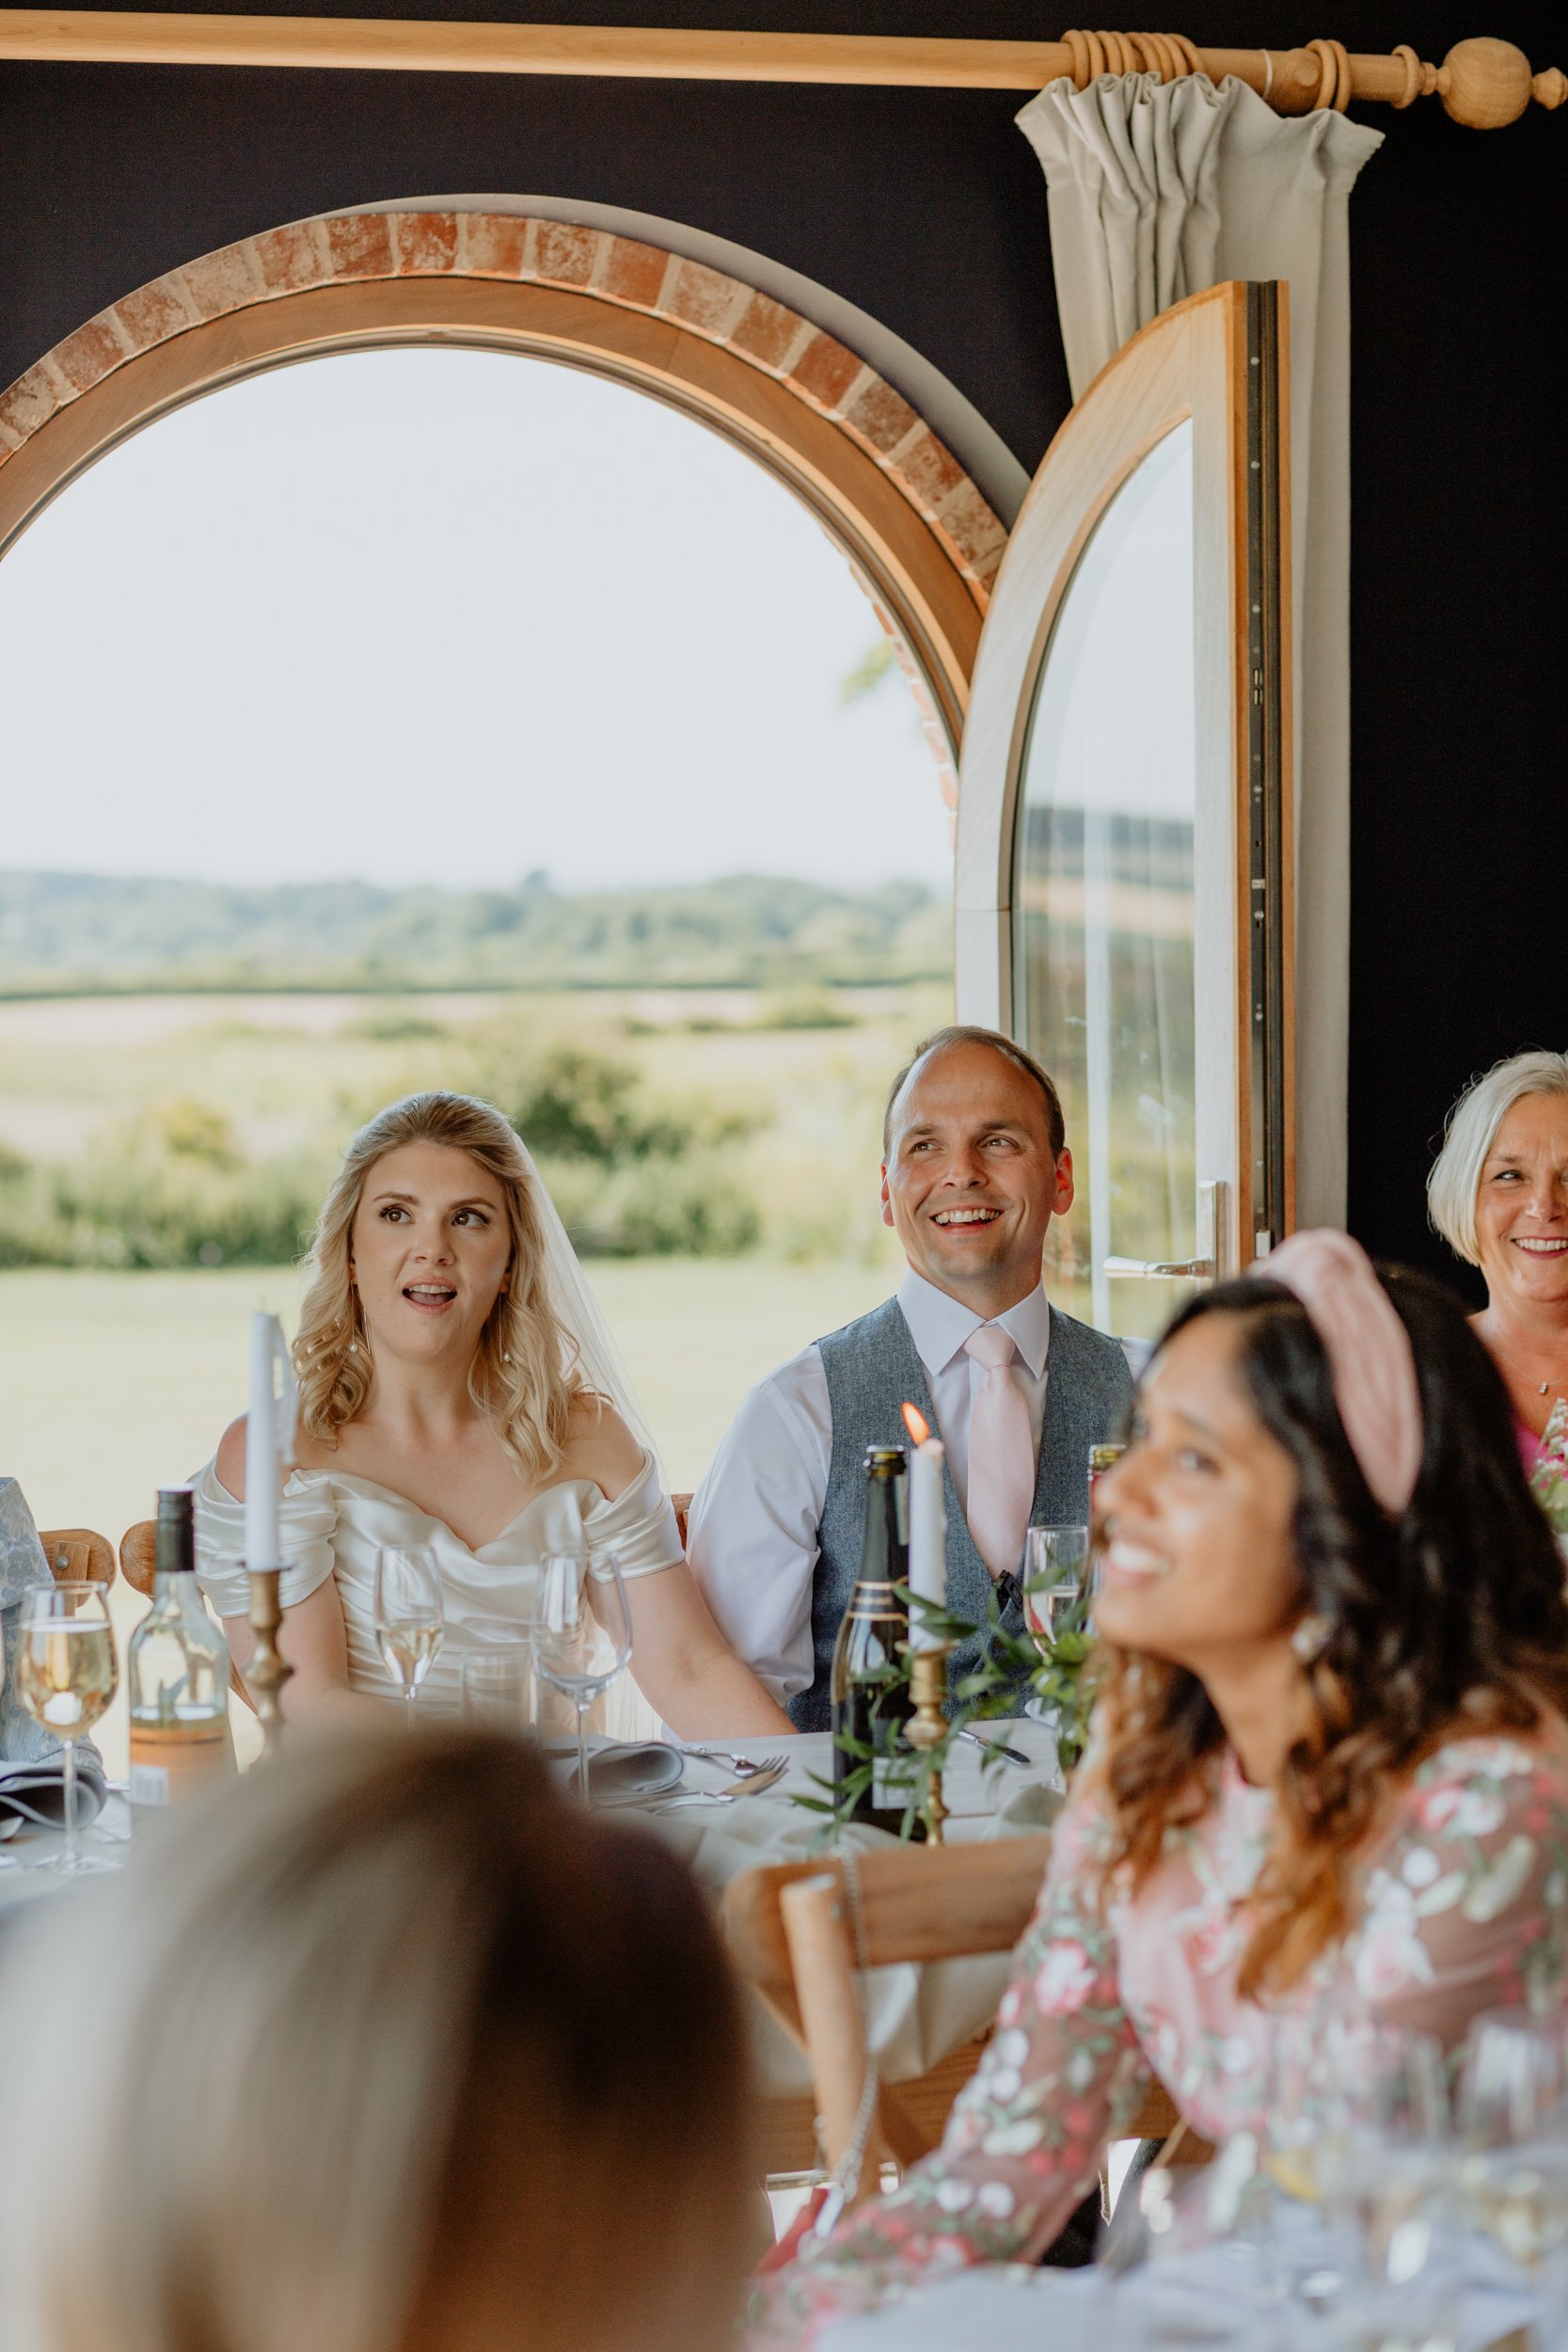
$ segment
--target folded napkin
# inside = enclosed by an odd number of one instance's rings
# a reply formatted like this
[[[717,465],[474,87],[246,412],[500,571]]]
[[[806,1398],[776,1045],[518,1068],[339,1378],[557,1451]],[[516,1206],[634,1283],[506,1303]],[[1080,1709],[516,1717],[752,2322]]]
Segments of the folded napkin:
[[[621,1742],[600,1737],[589,1738],[589,1791],[594,1806],[635,1805],[672,1791],[682,1778],[685,1759],[680,1751],[669,1743],[657,1741]],[[578,1775],[576,1740],[544,1743],[550,1776],[564,1789],[575,1794]]]
[[[55,1830],[64,1827],[63,1763],[55,1757],[35,1762],[0,1767],[0,1820],[15,1817],[24,1822]],[[103,1809],[108,1792],[105,1777],[96,1754],[78,1754],[76,1816],[78,1828],[89,1825]]]

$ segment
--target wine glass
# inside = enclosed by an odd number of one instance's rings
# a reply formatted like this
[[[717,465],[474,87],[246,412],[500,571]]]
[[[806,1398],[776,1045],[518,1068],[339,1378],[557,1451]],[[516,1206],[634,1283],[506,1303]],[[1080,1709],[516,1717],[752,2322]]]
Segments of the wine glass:
[[[1025,1623],[1042,1658],[1049,1660],[1061,1618],[1083,1598],[1090,1534],[1086,1525],[1049,1525],[1033,1527],[1027,1530],[1023,1597]]]
[[[575,1707],[578,1751],[578,1791],[586,1804],[589,1796],[589,1766],[585,1718],[591,1703],[628,1663],[632,1651],[629,1619],[618,1557],[611,1549],[550,1554],[542,1565],[531,1634],[533,1668],[538,1678],[569,1699]]]
[[[473,1726],[515,1737],[524,1734],[533,1721],[532,1658],[528,1640],[473,1649],[463,1657],[460,1667],[461,1708],[464,1720]]]
[[[440,1565],[434,1551],[387,1547],[377,1551],[373,1602],[373,1621],[378,1644],[389,1674],[401,1684],[410,1728],[417,1693],[441,1646],[445,1629]]]
[[[63,1802],[65,1840],[62,1851],[38,1866],[74,1873],[110,1867],[81,1852],[76,1833],[77,1742],[103,1714],[118,1688],[118,1661],[103,1583],[87,1581],[63,1581],[26,1587],[21,1598],[15,1653],[17,1690],[31,1715],[63,1745]]]
[[[1459,2191],[1467,2212],[1513,2260],[1530,2271],[1539,2269],[1568,2245],[1568,2047],[1561,2026],[1522,2010],[1488,2011],[1472,2023],[1460,2079],[1457,2121],[1464,2152],[1459,2168]]]
[[[1414,2340],[1438,2352],[1451,2338],[1451,2280],[1446,2279],[1443,2260],[1452,2169],[1446,2059],[1441,2043],[1430,2034],[1359,2018],[1346,2018],[1330,2029],[1329,2047],[1343,2090],[1345,2128],[1339,2178],[1328,2182],[1329,2196],[1343,2204],[1355,2227],[1365,2288],[1370,2290],[1369,2318],[1387,2320],[1376,2329],[1380,2343]]]

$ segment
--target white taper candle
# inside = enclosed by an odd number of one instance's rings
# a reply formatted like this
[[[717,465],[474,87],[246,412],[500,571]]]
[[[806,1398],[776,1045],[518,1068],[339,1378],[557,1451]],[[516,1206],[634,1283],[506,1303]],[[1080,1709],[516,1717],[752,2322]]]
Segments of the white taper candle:
[[[910,1584],[911,1595],[943,1611],[946,1605],[945,1512],[943,1486],[944,1450],[940,1440],[930,1438],[918,1445],[911,1454],[910,1470]],[[941,1637],[931,1627],[925,1612],[911,1607],[911,1645],[914,1651],[940,1647]]]
[[[293,1378],[280,1324],[275,1315],[258,1311],[251,1318],[250,1372],[245,1468],[245,1561],[251,1568],[272,1568],[279,1565],[279,1501],[283,1466],[293,1445]],[[280,1360],[284,1369],[283,1399],[277,1397],[276,1368]]]

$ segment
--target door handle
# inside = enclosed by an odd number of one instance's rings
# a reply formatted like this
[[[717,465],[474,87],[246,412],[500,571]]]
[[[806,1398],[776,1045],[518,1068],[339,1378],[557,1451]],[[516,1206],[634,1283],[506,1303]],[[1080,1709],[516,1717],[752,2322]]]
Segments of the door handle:
[[[1219,1278],[1221,1254],[1227,1249],[1226,1222],[1227,1191],[1224,1180],[1206,1180],[1197,1185],[1197,1254],[1186,1261],[1164,1262],[1138,1260],[1120,1256],[1109,1256],[1101,1262],[1101,1271],[1109,1279],[1181,1279],[1212,1281]]]
[[[1180,1262],[1146,1262],[1119,1256],[1111,1256],[1102,1261],[1101,1270],[1109,1279],[1213,1279],[1216,1266],[1212,1256]]]

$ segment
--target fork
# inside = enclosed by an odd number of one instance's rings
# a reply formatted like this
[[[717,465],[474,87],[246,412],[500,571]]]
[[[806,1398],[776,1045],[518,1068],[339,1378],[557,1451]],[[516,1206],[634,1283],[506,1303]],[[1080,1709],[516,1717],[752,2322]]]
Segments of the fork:
[[[684,1754],[705,1760],[728,1763],[739,1778],[750,1778],[759,1773],[771,1772],[775,1766],[783,1767],[787,1759],[774,1755],[758,1760],[736,1753],[697,1745],[689,1745],[682,1750]]]
[[[718,1790],[695,1790],[655,1801],[653,1809],[667,1811],[701,1805],[728,1805],[772,1787],[787,1771],[785,1758],[779,1757]]]

